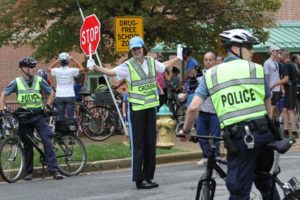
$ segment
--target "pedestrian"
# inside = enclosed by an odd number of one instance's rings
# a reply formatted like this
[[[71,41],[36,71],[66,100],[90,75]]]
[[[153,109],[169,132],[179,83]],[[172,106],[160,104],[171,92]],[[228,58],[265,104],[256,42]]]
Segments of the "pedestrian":
[[[249,200],[253,180],[263,199],[270,199],[275,200],[280,199],[276,188],[272,188],[272,182],[271,178],[254,173],[256,170],[269,172],[271,170],[274,157],[274,153],[272,149],[266,147],[267,144],[274,141],[274,136],[268,127],[268,123],[272,122],[266,117],[270,104],[270,89],[268,83],[265,79],[263,67],[261,65],[251,62],[253,54],[253,46],[259,43],[248,31],[240,29],[234,29],[220,33],[222,44],[228,55],[222,64],[217,65],[207,70],[186,113],[183,129],[180,133],[183,137],[189,138],[189,134],[199,109],[205,99],[210,96],[217,115],[219,119],[221,129],[223,129],[224,133],[225,144],[227,149],[227,167],[226,186],[230,194],[229,200]],[[226,145],[231,142],[231,145]]]
[[[297,81],[297,77],[298,73],[296,67],[296,65],[292,62],[290,58],[290,54],[288,50],[282,50],[281,53],[282,61],[284,62],[285,66],[284,70],[283,79],[282,79],[273,85],[273,87],[276,87],[282,85],[284,86],[284,100],[283,113],[284,129],[283,133],[285,137],[289,137],[289,123],[290,121],[292,132],[292,137],[297,138],[298,138],[297,127],[297,121],[294,109],[295,109],[296,104],[297,92],[297,86],[296,88]]]
[[[146,56],[148,52],[143,40],[140,37],[136,36],[130,39],[129,45],[132,58],[112,69],[106,68],[101,68],[96,66],[93,59],[88,59],[87,67],[95,70],[110,76],[116,76],[117,81],[125,78],[128,90],[129,114],[129,122],[132,158],[132,179],[136,184],[136,189],[148,189],[158,187],[158,184],[153,181],[156,164],[156,140],[157,136],[156,127],[156,108],[159,104],[156,81],[155,78],[157,73],[163,73],[165,69],[174,65],[181,59],[182,61],[182,48],[179,47],[177,51],[177,57],[163,63],[160,62],[149,56]]]
[[[216,64],[220,64],[223,63],[223,57],[221,56],[217,56],[216,59]]]
[[[58,167],[53,145],[51,140],[52,134],[50,127],[43,114],[44,106],[42,99],[42,92],[48,95],[47,103],[47,107],[50,107],[54,96],[54,92],[48,84],[42,77],[34,75],[34,69],[37,63],[35,59],[31,57],[23,57],[19,63],[19,67],[24,74],[24,75],[18,77],[11,81],[9,85],[5,87],[4,91],[1,93],[0,102],[0,109],[2,113],[5,105],[6,97],[13,93],[17,93],[17,100],[19,104],[22,109],[31,110],[33,114],[26,116],[23,120],[19,121],[19,127],[18,131],[24,144],[25,165],[24,168],[25,173],[24,180],[32,180],[33,166],[33,142],[24,134],[27,134],[32,137],[34,129],[36,129],[41,139],[44,146],[45,152],[45,156],[48,169],[49,173],[53,176],[54,179],[63,179],[63,177],[58,171]],[[36,98],[31,98],[34,96]]]
[[[67,117],[67,119],[74,119],[75,105],[74,79],[79,73],[79,72],[84,70],[84,68],[80,62],[76,59],[72,57],[66,52],[59,53],[58,59],[49,66],[48,69],[51,73],[52,76],[56,77],[56,82],[57,84],[56,89],[56,93],[55,104],[57,111],[57,121],[65,121],[65,114]],[[70,60],[76,64],[76,67],[69,67]]]
[[[196,124],[196,131],[197,135],[213,135],[219,137],[221,136],[221,129],[220,127],[218,118],[216,114],[213,106],[210,97],[208,97],[201,106],[200,109],[197,119]],[[197,166],[202,166],[206,164],[208,160],[209,152],[208,153],[209,142],[204,140],[199,142],[200,147],[202,151],[202,158],[201,160],[197,162]],[[214,53],[212,52],[208,52],[204,54],[204,68],[203,73],[205,74],[207,70],[214,66],[216,63],[216,57]],[[216,156],[219,157],[220,155],[220,143],[217,143],[216,148]],[[202,75],[199,80],[203,79]]]
[[[278,62],[277,62],[279,58],[279,52],[280,48],[274,45],[273,45],[269,47],[270,56],[264,63],[264,67],[265,75],[267,79],[272,90],[271,96],[271,101],[270,118],[274,118],[274,116],[276,112],[276,108],[278,108],[281,92],[280,85],[274,86],[275,84],[276,83],[280,81],[279,66]]]

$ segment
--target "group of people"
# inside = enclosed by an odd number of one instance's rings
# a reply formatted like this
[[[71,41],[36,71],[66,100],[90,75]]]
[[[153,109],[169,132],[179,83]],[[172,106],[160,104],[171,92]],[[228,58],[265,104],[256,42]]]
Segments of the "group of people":
[[[275,136],[268,126],[270,117],[274,116],[271,105],[270,97],[272,97],[272,106],[277,104],[275,100],[279,87],[286,84],[281,94],[286,96],[294,91],[293,74],[295,64],[289,61],[289,52],[281,51],[282,61],[286,64],[282,79],[272,78],[274,70],[279,68],[272,56],[277,49],[272,48],[271,52],[272,60],[265,63],[265,68],[251,61],[253,54],[253,45],[260,44],[248,31],[240,29],[234,29],[220,33],[222,44],[228,55],[223,61],[218,64],[216,56],[213,52],[207,52],[204,56],[204,66],[203,75],[197,79],[197,85],[187,97],[188,105],[183,129],[179,134],[184,138],[188,139],[197,117],[196,128],[198,134],[211,134],[220,135],[221,130],[230,135],[231,140],[230,144],[234,144],[238,151],[231,151],[228,147],[226,184],[231,200],[239,200],[248,199],[253,181],[262,194],[263,199],[279,199],[277,189],[271,190],[272,184],[269,178],[253,174],[258,169],[262,171],[269,171],[272,166],[274,155],[273,150],[265,148],[267,144],[275,140]],[[148,50],[142,38],[136,36],[130,39],[129,45],[131,58],[114,68],[105,68],[97,66],[91,57],[87,62],[87,68],[114,77],[118,80],[125,80],[128,92],[127,100],[128,104],[128,114],[132,159],[132,179],[137,189],[149,189],[159,187],[158,183],[154,181],[156,162],[156,108],[159,104],[159,96],[157,84],[157,73],[163,73],[166,69],[170,69],[179,62],[185,60],[187,64],[186,71],[195,75],[197,72],[192,72],[198,64],[191,56],[191,51],[185,50],[178,45],[176,57],[165,62],[161,62],[147,55]],[[18,101],[21,107],[33,110],[40,110],[44,108],[41,96],[41,90],[49,95],[46,103],[50,105],[53,101],[54,93],[46,81],[33,74],[33,70],[37,62],[29,56],[20,61],[19,67],[25,75],[16,78],[2,92],[0,102],[0,110],[4,109],[6,96],[16,92]],[[67,110],[68,119],[73,117],[74,103],[74,89],[68,85],[79,72],[84,69],[80,63],[70,57],[66,52],[59,55],[59,59],[48,68],[52,75],[56,77],[58,86],[56,92],[56,102],[58,109],[63,110],[57,118],[64,119],[64,111]],[[45,147],[48,169],[55,179],[63,178],[57,170],[57,164],[50,139],[50,128],[42,114],[37,114],[22,123],[20,130],[32,134],[33,128],[36,128],[41,137]],[[32,173],[32,146],[24,138],[25,150],[28,154],[25,168],[28,175]],[[292,123],[293,118],[289,113],[293,99],[285,98],[285,107]],[[250,135],[253,140],[255,146],[248,146],[243,138]],[[184,75],[183,84],[189,79],[189,87],[194,84],[191,75]],[[73,60],[80,69],[68,68],[69,60]],[[269,64],[274,69],[266,70]],[[295,137],[294,129],[292,124],[292,133]],[[173,68],[175,75],[179,72]],[[208,156],[204,153],[204,160]],[[34,95],[39,98],[30,98]],[[56,65],[61,67],[54,69]]]
[[[56,92],[49,86],[50,82],[45,71],[40,69],[36,74],[35,69],[37,62],[33,57],[24,57],[19,62],[19,67],[24,74],[18,77],[17,77],[6,86],[1,94],[0,101],[0,112],[5,112],[5,107],[6,97],[14,93],[16,93],[20,108],[24,109],[31,110],[33,114],[30,114],[24,118],[20,119],[18,132],[24,144],[25,164],[25,171],[24,180],[32,180],[33,168],[33,145],[28,135],[32,137],[34,129],[36,130],[39,135],[44,146],[46,161],[49,173],[53,176],[54,179],[62,179],[63,177],[58,170],[56,158],[53,145],[51,141],[52,133],[49,124],[44,115],[44,110],[47,110],[51,108],[55,97],[55,104],[57,111],[57,121],[64,121],[66,114],[68,120],[72,120],[74,116],[75,103],[74,78],[85,68],[76,59],[71,57],[68,53],[64,52],[59,55],[59,57],[48,69],[51,73],[52,76],[56,77],[57,86],[56,88]],[[70,61],[72,61],[80,68],[69,67]],[[44,101],[46,95],[46,104]]]

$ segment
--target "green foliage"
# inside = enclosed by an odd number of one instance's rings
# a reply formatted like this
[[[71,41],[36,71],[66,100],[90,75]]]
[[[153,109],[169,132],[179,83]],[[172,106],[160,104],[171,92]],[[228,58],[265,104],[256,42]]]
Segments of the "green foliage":
[[[264,30],[265,27],[271,27],[274,23],[274,13],[281,7],[281,0],[167,0],[125,0],[121,1],[117,0],[78,0],[85,15],[96,14],[101,23],[101,42],[98,51],[103,62],[112,63],[121,56],[114,51],[114,16],[144,16],[144,21],[145,41],[148,47],[153,47],[156,42],[164,41],[166,45],[173,45],[179,43],[183,43],[195,49],[216,50],[218,34],[222,31],[234,28],[251,28],[256,36],[263,42],[267,39],[268,35]],[[62,51],[81,51],[79,45],[79,32],[82,22],[82,20],[75,0],[0,0],[0,46],[12,42],[16,45],[26,43],[32,44],[36,49],[35,56],[40,59],[43,58],[47,61],[51,59]]]

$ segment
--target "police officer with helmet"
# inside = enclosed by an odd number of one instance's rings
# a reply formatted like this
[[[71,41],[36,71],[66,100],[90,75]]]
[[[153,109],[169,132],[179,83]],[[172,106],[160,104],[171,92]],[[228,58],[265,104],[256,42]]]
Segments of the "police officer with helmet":
[[[4,112],[5,101],[7,96],[11,95],[13,93],[17,93],[17,100],[19,104],[22,109],[31,110],[32,114],[29,115],[25,118],[20,121],[19,130],[21,138],[24,143],[25,165],[25,173],[24,180],[31,180],[33,171],[33,144],[25,134],[26,133],[33,137],[33,130],[36,129],[41,139],[44,146],[46,161],[49,173],[53,176],[54,179],[63,179],[63,177],[58,171],[58,167],[53,145],[51,141],[51,137],[52,133],[50,128],[43,114],[44,106],[42,100],[42,96],[41,91],[49,95],[47,102],[47,108],[51,104],[54,96],[54,92],[51,88],[43,78],[34,74],[34,69],[37,63],[35,59],[31,57],[23,57],[19,63],[19,67],[24,74],[24,75],[18,77],[11,81],[9,85],[5,87],[4,91],[1,93],[0,102],[0,108],[1,112]]]
[[[266,148],[266,144],[274,141],[274,137],[268,124],[270,123],[267,117],[267,111],[270,105],[270,88],[265,78],[263,68],[261,65],[251,62],[253,54],[253,46],[259,43],[248,31],[240,29],[232,29],[234,30],[225,31],[220,34],[223,47],[227,50],[228,57],[224,58],[224,63],[218,65],[207,70],[203,80],[201,80],[194,97],[187,111],[183,129],[179,134],[188,138],[191,128],[194,123],[198,110],[206,98],[210,96],[214,108],[219,119],[220,125],[224,132],[224,137],[225,145],[228,151],[227,160],[227,171],[226,186],[230,193],[229,200],[248,200],[250,193],[253,181],[262,195],[263,199],[280,199],[276,188],[272,191],[272,182],[270,178],[256,174],[255,170],[264,171],[270,171],[274,160],[274,153],[272,149]]]

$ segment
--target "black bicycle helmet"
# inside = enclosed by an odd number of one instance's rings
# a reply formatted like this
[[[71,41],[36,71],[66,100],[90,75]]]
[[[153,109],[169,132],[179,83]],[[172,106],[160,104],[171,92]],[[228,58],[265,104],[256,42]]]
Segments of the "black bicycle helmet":
[[[235,44],[236,44],[240,46],[245,45],[254,45],[259,44],[259,41],[251,35],[248,31],[241,29],[231,29],[233,30],[224,31],[220,34],[221,38],[222,45],[226,48],[227,48]]]
[[[30,57],[29,56],[22,58],[19,62],[19,68],[25,67],[34,68],[36,66],[37,62],[33,57]]]

